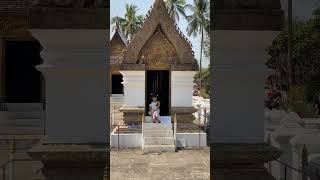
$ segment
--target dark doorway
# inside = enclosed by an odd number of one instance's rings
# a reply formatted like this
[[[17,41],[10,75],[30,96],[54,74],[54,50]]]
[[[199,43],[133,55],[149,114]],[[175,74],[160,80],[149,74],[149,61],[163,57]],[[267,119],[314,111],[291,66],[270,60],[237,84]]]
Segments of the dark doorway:
[[[158,99],[160,102],[160,115],[162,116],[166,116],[170,115],[170,110],[169,112],[170,106],[170,84],[169,71],[167,70],[148,70],[146,74],[146,88],[146,113],[148,113],[149,105],[152,101],[150,96],[152,92],[158,94]]]
[[[6,81],[6,97],[9,103],[31,103],[40,102],[41,92],[41,73],[34,67],[40,64],[41,60],[40,54],[41,48],[40,44],[36,41],[6,41],[5,57]]]
[[[123,80],[123,76],[120,74],[121,75],[115,74],[113,75],[112,76],[112,94],[123,94],[123,86],[122,82]]]

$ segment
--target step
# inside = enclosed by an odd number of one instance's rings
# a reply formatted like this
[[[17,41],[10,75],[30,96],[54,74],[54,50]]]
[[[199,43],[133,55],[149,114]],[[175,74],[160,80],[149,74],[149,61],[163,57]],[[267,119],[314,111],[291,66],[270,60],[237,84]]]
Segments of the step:
[[[173,137],[144,137],[144,145],[174,145],[174,141]]]
[[[144,130],[144,137],[169,137],[173,136],[173,131],[172,129],[168,130],[160,130],[154,129],[156,130]]]
[[[0,126],[0,134],[3,135],[8,135],[12,134],[13,135],[41,135],[45,132],[44,131],[43,127],[8,127]]]
[[[39,127],[43,125],[43,121],[42,120],[37,118],[38,119],[34,118],[24,118],[22,119],[8,119],[10,120],[0,122],[0,125],[2,126],[6,126],[23,127]]]
[[[11,112],[21,112],[38,111],[42,111],[43,109],[43,104],[41,103],[7,103],[8,110]]]
[[[151,128],[151,130],[155,129],[168,130],[172,129],[172,124],[168,124],[152,123],[144,123],[144,129],[146,130],[150,130]]]
[[[40,117],[45,115],[45,112],[43,111],[32,111],[28,112],[9,112],[9,115],[8,113],[9,118],[40,118]]]
[[[143,152],[145,153],[160,152],[158,151],[165,152],[175,152],[175,146],[173,145],[144,145],[143,148]]]

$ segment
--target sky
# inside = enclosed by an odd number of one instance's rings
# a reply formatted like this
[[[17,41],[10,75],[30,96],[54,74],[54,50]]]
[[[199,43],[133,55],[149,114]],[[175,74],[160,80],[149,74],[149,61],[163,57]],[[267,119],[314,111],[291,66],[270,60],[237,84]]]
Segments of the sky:
[[[305,21],[311,18],[312,14],[314,10],[320,7],[320,0],[292,0],[293,10],[293,17],[294,15],[295,19]],[[285,14],[287,14],[288,2],[288,0],[281,0],[282,8],[285,12]]]
[[[117,16],[124,17],[125,11],[125,5],[128,4],[133,4],[137,6],[138,10],[137,15],[146,15],[148,11],[152,5],[154,1],[155,0],[111,0],[110,3],[110,18]],[[187,26],[188,24],[186,19],[180,16],[179,20],[178,25],[180,29],[183,33],[190,41],[193,46],[193,50],[195,53],[195,58],[198,59],[200,58],[200,41],[201,37],[200,35],[194,38],[193,36],[189,37],[186,32]],[[210,60],[207,57],[206,59],[203,55],[203,67],[207,66]],[[188,4],[192,4],[193,0],[186,0],[187,5]],[[191,13],[188,11],[186,11],[187,15]],[[110,27],[112,27],[111,25],[110,23]]]

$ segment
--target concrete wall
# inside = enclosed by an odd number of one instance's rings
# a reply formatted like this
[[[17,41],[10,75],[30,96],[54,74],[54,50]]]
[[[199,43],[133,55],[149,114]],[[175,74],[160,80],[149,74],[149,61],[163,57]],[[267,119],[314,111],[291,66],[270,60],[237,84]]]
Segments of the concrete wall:
[[[123,83],[122,83],[124,87],[124,105],[130,107],[144,107],[145,103],[145,71],[120,71],[120,72],[123,76]]]
[[[141,133],[132,133],[128,134],[120,133],[119,136],[119,147],[122,148],[141,148],[142,144],[142,140]],[[199,145],[199,133],[177,133],[177,146],[180,147],[198,147]],[[115,132],[113,132],[110,137],[111,147],[118,147],[118,134]],[[207,137],[205,133],[200,133],[200,146],[203,147],[207,147]]]
[[[193,93],[192,95],[194,83],[193,82],[195,73],[197,72],[191,71],[172,71],[171,74],[171,107],[192,107],[193,101]]]

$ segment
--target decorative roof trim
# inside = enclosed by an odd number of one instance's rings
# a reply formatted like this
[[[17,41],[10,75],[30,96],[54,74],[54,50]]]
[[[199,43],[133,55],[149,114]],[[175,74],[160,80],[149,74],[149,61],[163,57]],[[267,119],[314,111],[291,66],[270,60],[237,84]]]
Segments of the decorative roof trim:
[[[112,34],[110,42],[115,38],[116,34],[117,32],[123,42],[127,47],[128,43],[128,42],[121,29],[117,18],[116,22],[116,26],[115,29]]]
[[[197,61],[194,57],[194,53],[192,50],[192,46],[189,40],[183,34],[175,22],[170,16],[163,0],[155,0],[153,5],[148,12],[145,17],[142,29],[135,35],[128,45],[124,50],[123,57],[123,64],[135,64],[139,63],[139,54],[141,50],[145,44],[152,36],[154,32],[157,28],[160,25],[163,30],[163,32],[168,38],[168,39],[175,49],[177,53],[180,62],[184,64],[197,65]]]

